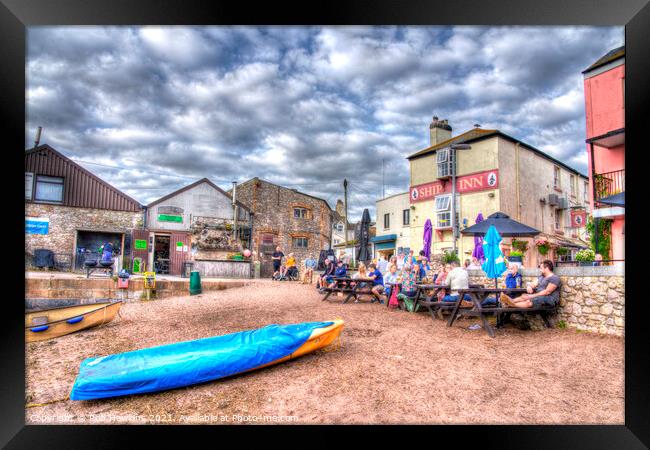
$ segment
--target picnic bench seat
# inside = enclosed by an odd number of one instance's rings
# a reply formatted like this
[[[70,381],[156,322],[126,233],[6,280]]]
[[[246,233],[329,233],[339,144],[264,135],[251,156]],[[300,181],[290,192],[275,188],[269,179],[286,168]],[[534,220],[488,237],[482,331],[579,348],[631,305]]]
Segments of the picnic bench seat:
[[[546,326],[550,326],[548,319],[548,315],[557,312],[559,305],[553,306],[542,306],[529,308],[525,308],[494,306],[482,306],[481,303],[491,294],[497,295],[501,293],[525,293],[527,289],[519,288],[471,288],[459,290],[459,298],[455,303],[447,325],[451,326],[459,314],[463,316],[476,316],[480,317],[484,328],[490,337],[494,337],[494,330],[485,317],[490,314],[495,314],[497,317],[497,327],[503,326],[503,315],[508,315],[512,313],[529,314],[541,314]],[[466,293],[470,296],[474,305],[472,308],[461,308],[460,303]]]
[[[364,287],[360,287],[360,283],[372,283],[373,280],[369,278],[360,278],[354,279],[347,277],[332,277],[335,283],[335,287],[326,287],[321,289],[327,294],[323,297],[322,301],[326,300],[334,293],[341,293],[348,294],[342,303],[345,304],[354,296],[355,300],[361,295],[371,295],[371,286]],[[351,286],[351,283],[355,283],[355,286]]]

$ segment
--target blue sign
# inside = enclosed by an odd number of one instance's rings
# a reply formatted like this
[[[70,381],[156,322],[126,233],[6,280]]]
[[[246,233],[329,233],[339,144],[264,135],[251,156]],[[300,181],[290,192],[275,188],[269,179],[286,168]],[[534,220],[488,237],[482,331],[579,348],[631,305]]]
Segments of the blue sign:
[[[27,217],[25,220],[25,226],[26,234],[41,234],[46,235],[49,231],[49,219],[45,218]]]

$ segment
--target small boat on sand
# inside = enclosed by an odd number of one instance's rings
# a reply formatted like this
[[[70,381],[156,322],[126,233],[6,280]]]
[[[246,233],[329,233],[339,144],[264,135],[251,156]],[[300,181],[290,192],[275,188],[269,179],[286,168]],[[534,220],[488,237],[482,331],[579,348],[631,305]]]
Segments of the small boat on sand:
[[[262,368],[292,359],[325,347],[333,342],[340,335],[344,321],[337,319],[329,322],[309,322],[286,325],[270,325],[259,329],[243,331],[224,335],[142,349],[123,353],[87,359],[82,362],[70,395],[70,400],[88,400],[167,390],[210,381]]]
[[[32,342],[46,340],[107,323],[113,320],[123,302],[120,301],[116,302],[106,302],[72,306],[34,311],[25,314],[25,338],[26,342]]]

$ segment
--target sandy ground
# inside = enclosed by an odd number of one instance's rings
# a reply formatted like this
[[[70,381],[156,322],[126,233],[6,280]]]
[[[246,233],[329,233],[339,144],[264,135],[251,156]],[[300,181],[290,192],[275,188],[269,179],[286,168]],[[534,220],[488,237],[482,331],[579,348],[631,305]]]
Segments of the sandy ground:
[[[429,424],[624,424],[624,340],[563,329],[524,332],[513,328],[500,329],[493,340],[482,330],[467,330],[475,319],[462,319],[450,329],[440,320],[432,321],[430,314],[395,311],[367,302],[341,304],[339,299],[323,302],[314,288],[294,283],[263,280],[246,287],[207,293],[199,296],[171,298],[123,305],[120,316],[110,324],[44,342],[30,343],[27,347],[26,376],[26,403],[43,403],[67,398],[82,359],[256,328],[272,323],[292,323],[343,318],[345,322],[341,343],[298,359],[236,377],[165,392],[93,401],[59,401],[43,406],[26,408],[26,423],[147,424],[317,423]]]

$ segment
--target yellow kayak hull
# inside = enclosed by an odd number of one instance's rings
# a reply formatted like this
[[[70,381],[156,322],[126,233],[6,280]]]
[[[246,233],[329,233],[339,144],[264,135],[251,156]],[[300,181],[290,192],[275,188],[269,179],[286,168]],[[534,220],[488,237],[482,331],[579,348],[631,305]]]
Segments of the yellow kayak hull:
[[[113,320],[123,303],[124,302],[107,302],[82,305],[29,312],[25,314],[25,338],[26,342],[33,342],[47,340],[96,326],[102,325]]]

